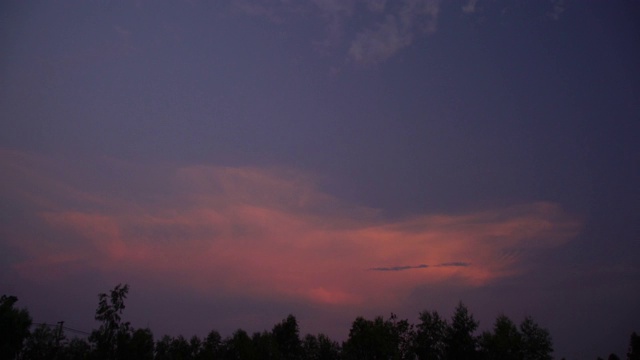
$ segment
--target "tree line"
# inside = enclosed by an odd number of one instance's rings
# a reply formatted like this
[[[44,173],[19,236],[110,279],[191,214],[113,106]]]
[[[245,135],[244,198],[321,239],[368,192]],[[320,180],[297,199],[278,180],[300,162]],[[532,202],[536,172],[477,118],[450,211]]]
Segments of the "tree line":
[[[214,329],[204,339],[194,336],[189,339],[182,336],[173,337],[166,335],[156,340],[149,328],[133,328],[122,316],[129,287],[125,285],[118,285],[108,292],[100,294],[95,316],[100,325],[90,333],[87,339],[77,337],[67,338],[63,322],[54,327],[44,324],[34,327],[27,309],[16,308],[17,297],[3,295],[0,299],[0,359],[68,359],[113,360],[117,359],[164,360],[202,360],[206,359],[235,360],[379,360],[413,360],[417,359],[458,360],[552,360],[553,344],[549,331],[527,317],[518,325],[505,315],[498,316],[491,330],[475,335],[479,324],[461,301],[448,321],[435,311],[419,313],[419,323],[415,325],[392,314],[387,318],[379,316],[373,319],[358,317],[353,321],[347,340],[339,343],[322,334],[300,336],[298,323],[294,315],[289,315],[270,330],[250,334],[240,328],[225,339]],[[627,360],[640,360],[640,337],[634,332],[631,336]],[[613,353],[608,359],[620,359]]]

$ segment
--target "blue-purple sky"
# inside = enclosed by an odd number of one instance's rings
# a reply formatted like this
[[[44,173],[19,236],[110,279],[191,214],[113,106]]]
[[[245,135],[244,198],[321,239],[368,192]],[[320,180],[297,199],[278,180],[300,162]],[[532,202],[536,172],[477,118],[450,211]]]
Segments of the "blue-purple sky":
[[[624,356],[630,331],[640,331],[640,34],[640,1],[397,0],[41,1],[8,0],[0,8],[0,293],[15,294],[38,322],[64,321],[73,328],[91,330],[98,294],[121,282],[131,285],[125,316],[136,327],[150,326],[156,335],[203,335],[215,328],[226,336],[239,327],[251,332],[266,329],[293,312],[305,333],[324,332],[343,341],[355,317],[395,314],[415,322],[420,311],[433,309],[448,317],[459,300],[465,302],[485,330],[500,313],[518,322],[527,314],[552,332],[558,358],[593,358],[614,352]]]

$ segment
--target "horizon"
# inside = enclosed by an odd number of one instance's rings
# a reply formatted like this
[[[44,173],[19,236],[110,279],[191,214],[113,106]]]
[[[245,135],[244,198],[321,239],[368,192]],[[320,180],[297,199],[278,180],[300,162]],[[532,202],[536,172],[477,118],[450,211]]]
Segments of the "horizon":
[[[553,336],[556,357],[571,359],[625,354],[630,332],[640,331],[640,240],[640,52],[640,2],[628,0],[606,2],[474,0],[312,0],[295,2],[247,0],[156,2],[81,1],[49,2],[9,0],[0,6],[0,114],[0,293],[17,296],[38,324],[63,321],[74,329],[91,329],[98,294],[121,282],[131,285],[125,316],[136,328],[149,326],[156,335],[200,335],[216,328],[224,337],[239,327],[249,332],[266,330],[291,313],[297,317],[302,333],[324,333],[342,342],[354,318],[396,315],[415,324],[419,311],[437,311],[447,319],[461,300],[486,330],[501,313],[517,322],[530,315]]]

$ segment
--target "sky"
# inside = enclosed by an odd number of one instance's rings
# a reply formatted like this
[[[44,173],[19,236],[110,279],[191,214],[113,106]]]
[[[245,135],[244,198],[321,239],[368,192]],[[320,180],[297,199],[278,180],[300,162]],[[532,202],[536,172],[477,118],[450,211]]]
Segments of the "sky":
[[[461,300],[480,322],[480,330],[488,330],[497,316],[504,313],[518,323],[528,315],[552,333],[557,358],[575,359],[626,353],[630,333],[640,330],[640,70],[640,1],[402,0],[310,0],[130,1],[102,0],[26,1],[8,0],[0,9],[0,293],[16,295],[37,323],[63,321],[70,327],[87,331],[98,326],[93,319],[98,295],[123,282],[131,286],[124,317],[136,327],[150,327],[156,335],[204,335],[215,328],[225,337],[240,327],[250,332],[267,330],[289,314],[295,314],[303,333],[324,333],[342,342],[356,316],[396,315],[416,323],[420,311],[436,311],[448,318]]]

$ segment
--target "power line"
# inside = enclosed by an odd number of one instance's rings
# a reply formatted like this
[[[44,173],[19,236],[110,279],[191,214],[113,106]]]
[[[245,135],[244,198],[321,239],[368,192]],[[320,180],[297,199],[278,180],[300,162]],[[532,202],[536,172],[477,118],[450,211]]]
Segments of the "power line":
[[[56,324],[42,323],[32,323],[32,326],[46,326],[50,328],[60,328],[66,331],[69,331],[78,334],[87,335],[85,336],[91,335],[91,333],[85,331],[72,328],[62,325],[65,322],[60,322]]]

